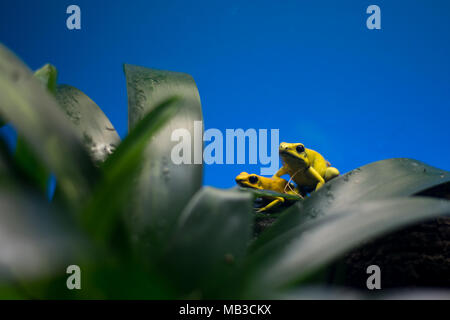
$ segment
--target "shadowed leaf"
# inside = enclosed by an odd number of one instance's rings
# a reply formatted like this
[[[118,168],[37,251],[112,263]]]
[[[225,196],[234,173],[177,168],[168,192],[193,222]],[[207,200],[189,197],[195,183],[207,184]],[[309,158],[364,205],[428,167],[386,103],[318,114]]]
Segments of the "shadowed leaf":
[[[280,288],[306,277],[312,272],[344,254],[346,252],[359,246],[365,242],[425,220],[444,215],[450,214],[450,201],[419,197],[412,198],[396,198],[370,201],[332,210],[326,216],[295,227],[257,249],[249,258],[249,267],[248,271],[254,279],[252,283],[252,292],[258,292],[263,288]]]
[[[273,225],[265,231],[253,245],[254,249],[289,230],[308,220],[323,216],[329,215],[351,204],[374,200],[405,196],[411,196],[430,188],[450,181],[450,172],[433,167],[416,160],[401,158],[395,158],[372,163],[351,171],[328,182],[320,189],[312,193],[311,196],[287,209]]]

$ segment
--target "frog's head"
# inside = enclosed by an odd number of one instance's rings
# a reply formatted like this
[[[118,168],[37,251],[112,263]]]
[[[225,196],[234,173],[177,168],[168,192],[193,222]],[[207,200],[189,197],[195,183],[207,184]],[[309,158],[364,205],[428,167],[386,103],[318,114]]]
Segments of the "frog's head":
[[[281,142],[279,148],[279,154],[282,159],[284,163],[293,168],[297,168],[299,169],[306,168],[310,166],[310,161],[308,158],[305,147],[302,143],[291,143]]]
[[[264,185],[263,180],[264,182],[264,177],[259,176],[255,174],[249,174],[246,172],[241,172],[235,179],[236,182],[239,186],[249,188],[260,189],[264,189]]]

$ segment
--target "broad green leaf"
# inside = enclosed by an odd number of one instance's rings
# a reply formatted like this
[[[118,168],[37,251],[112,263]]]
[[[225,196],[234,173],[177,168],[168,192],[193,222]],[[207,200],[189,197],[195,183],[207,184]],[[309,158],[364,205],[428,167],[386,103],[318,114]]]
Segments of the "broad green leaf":
[[[358,247],[364,243],[389,233],[435,217],[450,214],[450,201],[423,197],[413,197],[411,198],[396,198],[368,201],[341,208],[332,209],[327,216],[310,221],[293,228],[289,231],[262,246],[250,255],[248,259],[247,271],[253,279],[250,286],[252,295],[262,290],[278,289],[303,279],[316,270],[331,262],[350,250]]]
[[[59,214],[43,199],[24,193],[1,191],[0,196],[0,281],[24,280],[42,277],[51,275],[55,272],[65,271],[66,267],[75,262],[75,257],[79,257],[85,247],[82,239],[70,226],[67,221],[58,218]]]
[[[57,78],[57,72],[56,68],[52,65],[51,64],[47,64],[36,71],[35,71],[34,75],[42,84],[47,90],[53,94],[55,94],[56,90]]]
[[[94,101],[93,101],[81,91],[74,87],[66,85],[59,85],[56,90],[56,98],[58,102],[65,111],[69,118],[76,127],[88,151],[95,162],[98,163],[102,162],[113,152],[120,142],[119,136],[110,121]]]
[[[88,204],[83,214],[83,220],[85,225],[97,239],[107,240],[117,222],[122,222],[120,214],[124,207],[129,208],[130,197],[133,196],[133,189],[136,177],[140,171],[145,149],[149,141],[176,113],[178,109],[177,101],[177,97],[171,97],[162,102],[148,113],[132,130],[128,136],[120,143],[116,151],[102,164],[101,169],[103,173],[102,178],[95,189],[92,199]]]
[[[159,242],[143,243],[149,232],[152,238],[164,242],[170,234],[182,210],[191,198],[200,188],[202,184],[202,164],[194,164],[194,160],[202,162],[202,148],[203,126],[201,122],[194,128],[195,121],[202,121],[202,113],[199,95],[194,80],[188,74],[149,69],[125,64],[124,69],[127,81],[129,121],[129,129],[133,128],[143,116],[156,107],[162,101],[174,95],[179,97],[177,104],[179,108],[177,113],[152,139],[147,146],[141,172],[134,191],[135,201],[133,205],[133,215],[131,219],[136,236],[136,241],[143,245],[149,245],[160,246]],[[172,161],[172,148],[179,143],[171,139],[175,129],[181,129],[186,134],[190,144],[186,151],[190,151],[192,164],[177,164]]]
[[[0,45],[0,111],[3,117],[14,125],[20,136],[24,139],[35,154],[46,166],[49,170],[55,173],[66,200],[70,202],[74,208],[80,205],[90,190],[97,173],[76,132],[72,125],[53,97],[47,92],[24,64],[8,50]]]
[[[307,220],[329,215],[350,204],[373,200],[413,195],[430,188],[450,181],[450,172],[433,167],[416,160],[401,158],[395,158],[372,163],[351,171],[328,182],[320,189],[312,193],[311,196],[287,209],[273,225],[265,231],[253,245],[255,249],[266,242],[297,226]]]
[[[229,298],[237,295],[236,289],[241,284],[232,277],[241,264],[246,251],[247,245],[251,237],[251,222],[253,217],[252,200],[250,194],[231,189],[226,191],[209,187],[203,187],[192,199],[183,211],[172,238],[165,249],[161,264],[170,276],[175,284],[179,287],[184,294],[193,294],[203,298]]]

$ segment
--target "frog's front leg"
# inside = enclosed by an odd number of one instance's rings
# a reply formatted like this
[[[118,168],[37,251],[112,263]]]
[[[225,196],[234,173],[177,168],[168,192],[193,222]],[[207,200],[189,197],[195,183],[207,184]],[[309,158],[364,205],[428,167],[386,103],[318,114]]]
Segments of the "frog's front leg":
[[[324,185],[325,181],[323,177],[312,167],[309,167],[308,170],[309,175],[316,180],[317,180],[317,185],[316,183],[315,191],[316,191],[322,187]]]
[[[332,167],[328,167],[326,170],[324,177],[325,181],[328,181],[340,175],[340,173],[337,168]]]
[[[283,167],[280,168],[272,177],[272,178],[279,177],[280,177],[288,173],[288,172],[287,168],[283,166]]]
[[[284,202],[285,200],[284,198],[280,197],[276,197],[275,200],[274,200],[264,207],[256,211],[259,213],[266,211]]]

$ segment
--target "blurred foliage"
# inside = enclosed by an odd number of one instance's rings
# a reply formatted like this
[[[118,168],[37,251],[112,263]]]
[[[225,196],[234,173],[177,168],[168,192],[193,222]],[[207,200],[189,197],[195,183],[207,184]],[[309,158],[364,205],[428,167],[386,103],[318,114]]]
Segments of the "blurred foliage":
[[[294,203],[271,214],[256,214],[253,208],[254,200],[264,196],[274,196],[273,192],[238,189],[223,190],[202,186],[202,165],[174,165],[170,160],[172,129],[183,128],[195,136],[194,122],[203,120],[199,96],[195,83],[189,75],[128,65],[124,66],[129,98],[129,134],[122,142],[107,117],[91,99],[74,87],[57,84],[56,68],[48,64],[34,74],[9,50],[0,45],[0,115],[18,131],[18,145],[13,155],[0,138],[0,298],[114,299],[287,298],[365,298],[364,294],[336,288],[331,290],[323,287],[331,267],[342,255],[368,241],[419,222],[450,214],[450,201],[414,196],[432,188],[449,185],[450,173],[410,159],[387,159],[358,168],[333,180],[303,200],[278,193]],[[74,264],[81,267],[81,290],[68,290],[66,267]],[[56,196],[49,200],[45,192],[50,173],[57,178]],[[433,292],[434,297],[446,297],[449,293]]]

